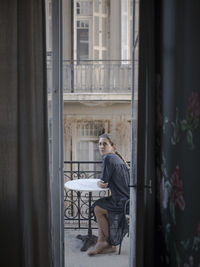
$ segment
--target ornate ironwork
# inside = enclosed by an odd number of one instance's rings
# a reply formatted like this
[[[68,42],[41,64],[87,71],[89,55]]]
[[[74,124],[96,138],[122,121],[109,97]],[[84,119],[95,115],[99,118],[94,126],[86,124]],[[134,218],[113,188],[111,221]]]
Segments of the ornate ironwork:
[[[65,229],[88,229],[89,204],[89,192],[79,192],[68,190],[65,187],[64,192],[64,211]],[[71,180],[77,179],[81,179],[100,178],[101,166],[102,162],[86,161],[64,161],[64,182]],[[93,192],[92,194],[91,203],[100,198],[108,195],[109,193],[105,191],[98,192]],[[92,218],[92,229],[96,228],[96,223],[94,222],[94,218]],[[88,168],[89,169],[85,170],[86,163]]]
[[[85,92],[94,93],[98,92],[121,93],[131,93],[131,71],[132,65],[131,60],[63,60],[63,89],[64,93],[70,93]],[[48,89],[50,93],[52,86],[52,74],[51,76],[52,68],[52,61],[50,56],[47,61],[47,67]]]

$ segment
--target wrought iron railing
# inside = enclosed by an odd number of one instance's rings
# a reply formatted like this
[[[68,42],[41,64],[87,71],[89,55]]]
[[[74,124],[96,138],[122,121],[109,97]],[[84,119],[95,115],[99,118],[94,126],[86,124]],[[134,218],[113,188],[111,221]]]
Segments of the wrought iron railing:
[[[87,222],[88,224],[89,201],[89,193],[85,192],[78,192],[70,190],[64,189],[64,223],[65,229],[87,229],[88,227]],[[88,161],[64,161],[64,180],[65,184],[68,180],[81,179],[100,178],[101,166],[102,162]],[[92,192],[92,203],[97,199],[101,197],[105,196],[109,194],[104,191],[100,191],[100,193]],[[92,228],[96,228],[96,224],[92,217]]]
[[[63,93],[78,93],[82,92],[97,93],[131,93],[132,71],[131,72],[132,64],[130,60],[64,60],[63,63]],[[47,76],[48,80],[49,90],[51,90],[52,85],[51,76],[52,68],[51,59],[47,63]]]

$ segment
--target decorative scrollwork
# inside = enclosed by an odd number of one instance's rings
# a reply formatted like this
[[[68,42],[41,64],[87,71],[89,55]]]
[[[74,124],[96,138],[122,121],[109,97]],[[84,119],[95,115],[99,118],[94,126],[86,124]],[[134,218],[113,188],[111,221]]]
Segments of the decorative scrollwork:
[[[69,229],[80,228],[84,228],[86,227],[85,223],[88,223],[89,209],[89,192],[78,192],[70,190],[64,189],[64,213],[65,227]],[[101,173],[100,169],[102,162],[75,162],[69,161],[71,162],[65,162],[64,179],[65,182],[72,180],[78,179],[82,179],[99,178]],[[91,204],[99,198],[107,196],[107,191],[101,191],[92,194],[91,200]],[[93,172],[88,166],[88,171],[82,170],[86,167],[90,164],[94,164],[89,166],[94,166]],[[92,223],[94,229],[96,223]]]
[[[71,202],[70,205],[66,206],[66,208],[64,208],[64,213],[65,219],[74,219],[78,218],[78,211],[79,211],[78,207],[76,203],[73,203],[73,210],[71,207]]]

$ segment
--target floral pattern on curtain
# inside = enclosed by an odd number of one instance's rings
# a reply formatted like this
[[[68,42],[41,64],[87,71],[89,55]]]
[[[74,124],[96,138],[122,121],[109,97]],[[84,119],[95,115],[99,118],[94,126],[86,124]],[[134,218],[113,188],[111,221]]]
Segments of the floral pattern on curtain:
[[[200,22],[199,18],[200,8],[200,2],[197,0],[188,1],[160,0],[157,9],[157,28],[156,71],[157,75],[156,98],[156,195],[156,253],[155,257],[156,261],[156,266],[185,267],[200,267],[200,77],[199,73],[200,51]]]
[[[163,244],[160,253],[160,266],[196,267],[200,267],[200,210],[198,201],[200,190],[200,175],[199,166],[197,167],[197,158],[200,166],[200,94],[196,91],[191,91],[185,100],[182,109],[176,105],[173,116],[168,116],[167,113],[162,114],[158,107],[157,128],[158,132],[157,139],[157,169],[158,189],[157,199],[160,220],[157,226],[157,233],[160,238],[159,242]]]

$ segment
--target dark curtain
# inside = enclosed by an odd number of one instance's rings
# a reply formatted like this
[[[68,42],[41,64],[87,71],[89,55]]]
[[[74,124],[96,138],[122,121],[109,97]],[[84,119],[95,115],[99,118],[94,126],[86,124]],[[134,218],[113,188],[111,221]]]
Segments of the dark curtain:
[[[156,113],[156,138],[156,173],[157,190],[156,223],[156,247],[155,252],[156,266],[200,267],[200,155],[200,76],[199,72],[200,52],[200,2],[197,0],[186,1],[163,0],[157,2],[156,19],[156,73],[157,85],[156,92],[157,96]]]
[[[52,266],[52,262],[51,257],[52,253],[50,225],[49,177],[48,172],[47,104],[45,50],[45,6],[43,0],[0,0],[0,56],[1,60],[0,69],[0,82],[1,86],[0,93],[0,173],[1,177],[0,182],[0,207],[1,233],[0,237],[1,249],[0,265],[3,267],[18,267],[27,266],[48,267]]]
[[[154,128],[155,120],[155,42],[154,36],[155,36],[155,0],[139,0],[139,65],[138,88],[138,109],[137,132],[137,148],[136,171],[137,183],[136,228],[136,267],[142,266],[155,267],[154,262],[154,239],[155,191],[155,160],[154,156],[155,146],[155,130]]]

